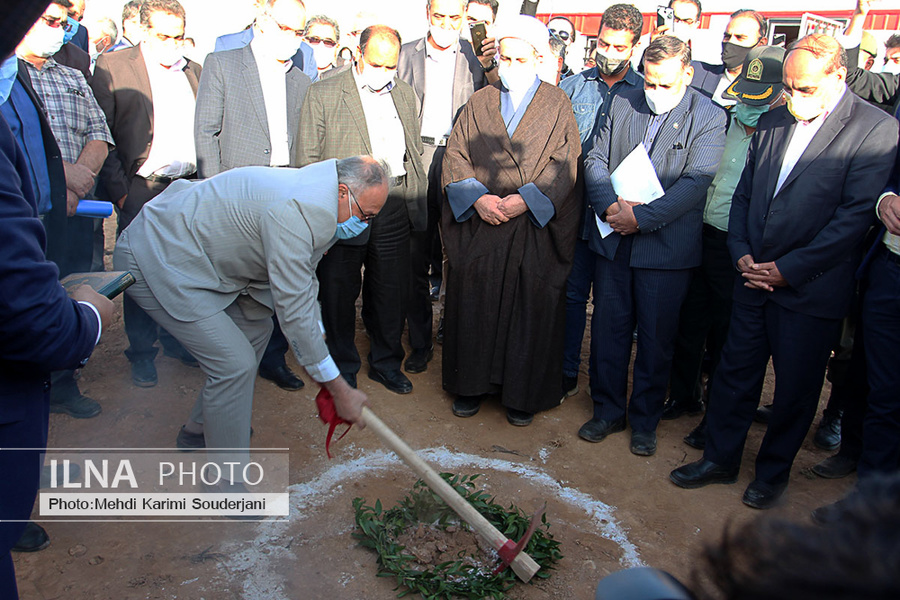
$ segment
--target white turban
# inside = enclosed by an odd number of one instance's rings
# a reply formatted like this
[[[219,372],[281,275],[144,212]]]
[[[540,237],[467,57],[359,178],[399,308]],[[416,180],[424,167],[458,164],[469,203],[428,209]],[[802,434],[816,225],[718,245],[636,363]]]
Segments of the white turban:
[[[521,14],[505,18],[497,24],[496,37],[498,43],[506,38],[514,38],[522,40],[531,45],[539,55],[546,55],[549,50],[549,33],[546,26],[536,18]]]

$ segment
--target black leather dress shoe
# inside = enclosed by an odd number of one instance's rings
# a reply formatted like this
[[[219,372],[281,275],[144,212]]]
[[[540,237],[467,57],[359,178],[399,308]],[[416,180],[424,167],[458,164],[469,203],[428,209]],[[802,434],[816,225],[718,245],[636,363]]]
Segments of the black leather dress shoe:
[[[696,449],[701,450],[705,449],[707,437],[705,423],[702,423],[695,428],[687,435],[682,439],[686,444]]]
[[[839,479],[847,476],[856,471],[858,460],[854,458],[839,453],[821,461],[812,467],[811,471],[815,474],[823,478],[830,479]]]
[[[409,373],[420,373],[426,371],[428,366],[428,362],[433,358],[433,344],[427,348],[423,349],[416,349],[411,352],[404,365],[405,370]]]
[[[67,414],[72,417],[81,419],[92,418],[100,414],[102,410],[101,405],[92,399],[79,393],[76,393],[64,398],[52,398],[49,404],[49,412],[59,414]]]
[[[849,506],[855,502],[854,495],[860,493],[854,489],[845,497],[833,503],[816,508],[811,513],[812,520],[819,525],[827,525],[838,522],[844,518]]]
[[[298,377],[288,368],[285,363],[273,369],[262,367],[259,368],[259,376],[274,383],[279,387],[288,391],[296,391],[302,389],[305,385],[303,381]]]
[[[834,416],[823,416],[818,426],[813,439],[814,446],[824,450],[832,451],[838,448],[841,443],[841,414]]]
[[[662,415],[662,420],[673,420],[685,415],[690,416],[702,414],[704,406],[702,401],[678,401],[668,398],[665,403]]]
[[[633,454],[641,456],[650,456],[654,455],[657,449],[657,437],[655,432],[642,432],[632,431],[630,450]]]
[[[373,380],[384,385],[388,390],[398,394],[407,394],[411,393],[413,386],[409,379],[398,369],[385,371],[381,371],[371,367],[368,373],[368,377]]]
[[[534,413],[508,408],[507,411],[507,419],[509,423],[515,426],[522,427],[530,425],[534,417]]]
[[[18,552],[36,552],[42,550],[50,545],[50,538],[44,529],[40,525],[30,520],[26,525],[22,534],[11,551]]]
[[[134,385],[145,388],[157,386],[158,380],[157,371],[153,360],[144,360],[137,360],[131,363],[131,372]]]
[[[478,395],[474,396],[467,396],[459,395],[454,401],[452,407],[452,413],[458,417],[465,418],[473,416],[479,412],[483,396]]]
[[[592,419],[583,424],[578,433],[579,437],[587,441],[594,443],[600,442],[609,435],[613,433],[624,431],[626,426],[626,420],[623,418],[617,420],[611,421],[600,419]]]
[[[176,447],[180,450],[185,452],[198,450],[206,448],[204,433],[191,433],[185,430],[184,426],[182,426],[176,438]],[[251,426],[250,431],[251,438],[253,435],[254,431]]]
[[[753,508],[761,510],[766,510],[771,508],[776,505],[787,487],[787,483],[772,485],[755,479],[747,488],[744,493],[742,499],[744,504]]]
[[[770,420],[772,411],[772,404],[767,404],[758,407],[754,415],[753,420],[758,423],[768,424]]]
[[[678,486],[687,489],[694,489],[713,484],[732,484],[736,482],[739,471],[739,466],[733,467],[727,467],[719,465],[705,459],[700,460],[682,466],[670,472],[670,480]]]

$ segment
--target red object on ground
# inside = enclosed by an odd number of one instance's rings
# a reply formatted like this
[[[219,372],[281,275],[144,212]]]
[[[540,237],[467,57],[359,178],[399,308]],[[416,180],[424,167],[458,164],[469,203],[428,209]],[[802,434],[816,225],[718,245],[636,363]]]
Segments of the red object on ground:
[[[348,424],[347,428],[340,436],[338,440],[342,439],[352,427],[351,423],[345,420],[338,415],[335,408],[333,396],[323,385],[316,397],[316,402],[319,413],[319,417],[329,428],[326,439],[326,453],[329,459],[332,458],[330,452],[329,448],[331,440],[337,426],[343,424]]]

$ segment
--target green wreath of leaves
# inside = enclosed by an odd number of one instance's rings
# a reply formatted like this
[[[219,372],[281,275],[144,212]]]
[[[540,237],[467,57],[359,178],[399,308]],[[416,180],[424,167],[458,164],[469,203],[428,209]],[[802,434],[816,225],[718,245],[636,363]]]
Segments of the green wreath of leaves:
[[[353,503],[358,531],[352,534],[361,546],[374,550],[378,556],[379,577],[395,577],[398,589],[405,588],[398,594],[398,598],[417,593],[427,600],[438,600],[459,597],[477,600],[485,598],[500,599],[518,581],[509,567],[495,576],[463,562],[463,557],[436,565],[430,571],[411,568],[415,558],[403,552],[404,547],[395,540],[409,527],[419,523],[436,524],[441,530],[459,521],[457,515],[420,479],[414,485],[412,491],[393,508],[384,510],[379,499],[373,507],[365,505],[363,498],[354,498]],[[474,480],[480,475],[469,476],[441,473],[442,477],[493,525],[509,539],[518,540],[524,535],[530,523],[529,517],[514,504],[505,510],[483,491],[475,488]],[[545,515],[524,550],[542,567],[535,576],[544,579],[549,577],[554,564],[562,558],[558,543],[549,532],[549,525]]]

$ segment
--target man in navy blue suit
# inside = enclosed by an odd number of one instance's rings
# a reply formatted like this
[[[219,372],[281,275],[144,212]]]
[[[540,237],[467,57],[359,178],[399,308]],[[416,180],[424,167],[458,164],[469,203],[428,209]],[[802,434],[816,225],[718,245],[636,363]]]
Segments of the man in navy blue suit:
[[[79,288],[70,300],[58,282],[58,269],[44,257],[45,237],[38,213],[28,165],[5,120],[0,114],[0,236],[5,241],[0,247],[0,470],[7,483],[0,488],[0,599],[16,599],[17,592],[10,550],[19,538],[31,513],[41,472],[41,448],[46,447],[49,407],[49,371],[75,367],[86,362],[98,340],[103,325],[110,324],[113,308],[111,302],[86,287]],[[21,1],[4,3],[0,10],[0,27],[7,33],[0,41],[0,58],[7,59],[18,42],[43,11],[48,2]],[[15,70],[0,82],[0,100],[5,100],[13,84]]]
[[[679,487],[694,488],[714,483],[735,483],[746,437],[758,403],[770,357],[777,377],[771,418],[757,457],[755,477],[742,496],[745,505],[764,510],[774,505],[787,487],[791,466],[816,413],[827,361],[851,302],[865,235],[873,221],[875,201],[888,179],[897,154],[898,122],[846,90],[847,54],[833,37],[813,35],[798,40],[787,52],[782,79],[789,103],[762,116],[750,147],[748,161],[731,204],[728,244],[732,260],[742,277],[736,284],[728,337],[710,388],[707,441],[702,459],[671,471],[670,479]]]
[[[597,443],[611,433],[625,430],[628,372],[634,328],[638,328],[637,353],[634,366],[631,401],[627,411],[632,428],[631,452],[648,457],[656,452],[656,430],[663,408],[680,308],[686,294],[693,269],[701,264],[702,213],[708,188],[716,172],[724,146],[726,117],[706,98],[689,87],[692,76],[689,46],[673,36],[660,36],[649,45],[644,55],[645,77],[643,89],[625,90],[613,99],[605,122],[585,162],[586,194],[594,213],[604,219],[615,231],[602,238],[596,225],[591,228],[589,248],[597,254],[593,284],[595,292],[591,334],[590,383],[595,415],[579,429],[579,437]],[[618,197],[609,178],[623,160],[643,143],[665,194],[651,203],[637,204],[634,199]]]

